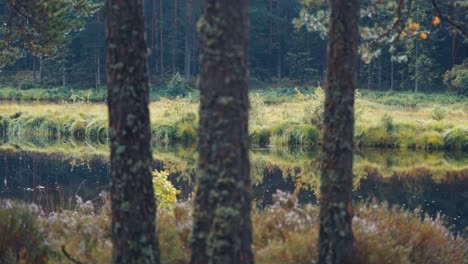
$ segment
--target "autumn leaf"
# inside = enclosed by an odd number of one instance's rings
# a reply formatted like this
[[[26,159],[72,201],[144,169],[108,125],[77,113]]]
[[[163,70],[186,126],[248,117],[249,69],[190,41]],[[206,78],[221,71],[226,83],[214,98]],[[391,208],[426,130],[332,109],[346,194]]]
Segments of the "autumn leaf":
[[[439,22],[441,22],[439,17],[438,16],[434,16],[432,23],[433,25],[437,25],[441,23]]]
[[[424,40],[427,39],[428,35],[427,33],[423,32],[420,33],[420,38]]]

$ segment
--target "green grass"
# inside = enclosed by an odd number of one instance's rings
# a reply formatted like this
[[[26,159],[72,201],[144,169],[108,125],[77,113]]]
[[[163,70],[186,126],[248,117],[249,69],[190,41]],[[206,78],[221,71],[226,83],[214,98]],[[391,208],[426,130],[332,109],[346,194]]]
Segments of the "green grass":
[[[447,149],[468,151],[468,114],[467,99],[454,98],[450,95],[418,95],[401,93],[402,98],[414,96],[419,102],[416,107],[383,104],[378,92],[364,91],[357,97],[355,139],[356,147],[364,147],[436,150]],[[266,147],[299,146],[316,149],[320,144],[321,122],[320,114],[323,109],[323,95],[317,96],[312,89],[279,88],[260,91],[252,95],[249,131],[252,147]],[[92,103],[86,100],[75,100],[75,102],[65,101],[61,103],[31,103],[5,102],[0,107],[0,135],[6,135],[10,137],[43,136],[48,137],[71,138],[77,141],[87,139],[92,141],[105,142],[107,137],[107,112],[106,105],[101,103]],[[152,133],[154,141],[162,143],[183,143],[188,145],[196,143],[198,120],[198,99],[190,97],[172,99],[160,98],[150,104]],[[381,95],[385,98],[399,97],[398,95]],[[441,103],[453,102],[455,103],[441,107]],[[276,101],[269,101],[268,97],[276,98]]]

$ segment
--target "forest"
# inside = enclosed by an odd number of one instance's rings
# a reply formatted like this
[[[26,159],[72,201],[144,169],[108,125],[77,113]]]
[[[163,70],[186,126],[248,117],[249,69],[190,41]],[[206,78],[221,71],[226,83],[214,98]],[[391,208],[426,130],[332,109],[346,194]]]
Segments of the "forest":
[[[0,0],[0,263],[317,263],[321,264],[396,263],[467,263],[468,205],[468,2],[454,0],[171,0]]]

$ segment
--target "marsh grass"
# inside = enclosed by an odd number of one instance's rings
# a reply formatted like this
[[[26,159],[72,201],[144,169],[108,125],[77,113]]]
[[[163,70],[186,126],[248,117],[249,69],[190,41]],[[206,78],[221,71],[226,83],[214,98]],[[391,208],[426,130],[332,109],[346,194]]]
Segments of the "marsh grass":
[[[357,121],[355,131],[355,142],[358,147],[365,147],[437,150],[441,149],[468,150],[468,110],[465,99],[455,99],[448,95],[418,95],[402,94],[403,98],[413,96],[419,103],[414,108],[397,104],[391,105],[382,103],[378,96],[382,93],[377,92],[361,91],[363,95],[358,97],[356,104]],[[73,103],[68,102],[58,103],[5,103],[0,106],[0,136],[18,137],[35,136],[66,138],[70,137],[77,141],[90,140],[90,141],[107,142],[107,109],[105,104],[80,101]],[[275,92],[256,92],[251,98],[251,110],[249,131],[252,147],[267,147],[300,146],[315,149],[320,143],[321,130],[311,120],[320,115],[317,111],[310,109],[322,109],[319,105],[320,89],[312,90],[288,89],[292,91],[286,95],[287,100],[269,103],[267,95]],[[183,143],[187,145],[196,144],[198,121],[198,101],[191,98],[178,98],[171,100],[162,98],[150,104],[152,136],[154,141],[161,143]],[[445,119],[433,118],[433,108],[430,103],[455,102],[444,107]],[[383,94],[391,98],[398,94]]]

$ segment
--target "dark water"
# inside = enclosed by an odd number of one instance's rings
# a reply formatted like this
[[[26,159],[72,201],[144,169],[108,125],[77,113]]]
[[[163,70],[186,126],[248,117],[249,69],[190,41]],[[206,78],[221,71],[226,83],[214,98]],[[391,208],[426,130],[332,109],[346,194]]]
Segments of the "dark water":
[[[374,199],[411,209],[420,208],[421,212],[433,216],[440,212],[447,216],[448,223],[455,226],[456,231],[466,229],[468,222],[468,170],[466,153],[429,153],[382,151],[366,150],[357,153],[355,159],[355,174],[358,179],[355,184],[354,200],[359,201],[369,201]],[[101,155],[88,155],[78,158],[63,153],[49,154],[36,151],[14,150],[0,150],[0,198],[11,198],[40,204],[47,211],[73,207],[75,194],[86,200],[98,200],[99,193],[108,189],[110,178],[108,160]],[[264,151],[251,152],[252,166],[253,197],[259,207],[272,203],[272,194],[279,190],[297,193],[301,203],[317,203],[316,193],[319,181],[317,154],[300,151]],[[195,182],[196,158],[193,149],[171,149],[165,148],[153,154],[164,158],[154,161],[154,169],[169,169],[171,173],[170,179],[181,192],[179,199],[187,199],[191,194]]]

